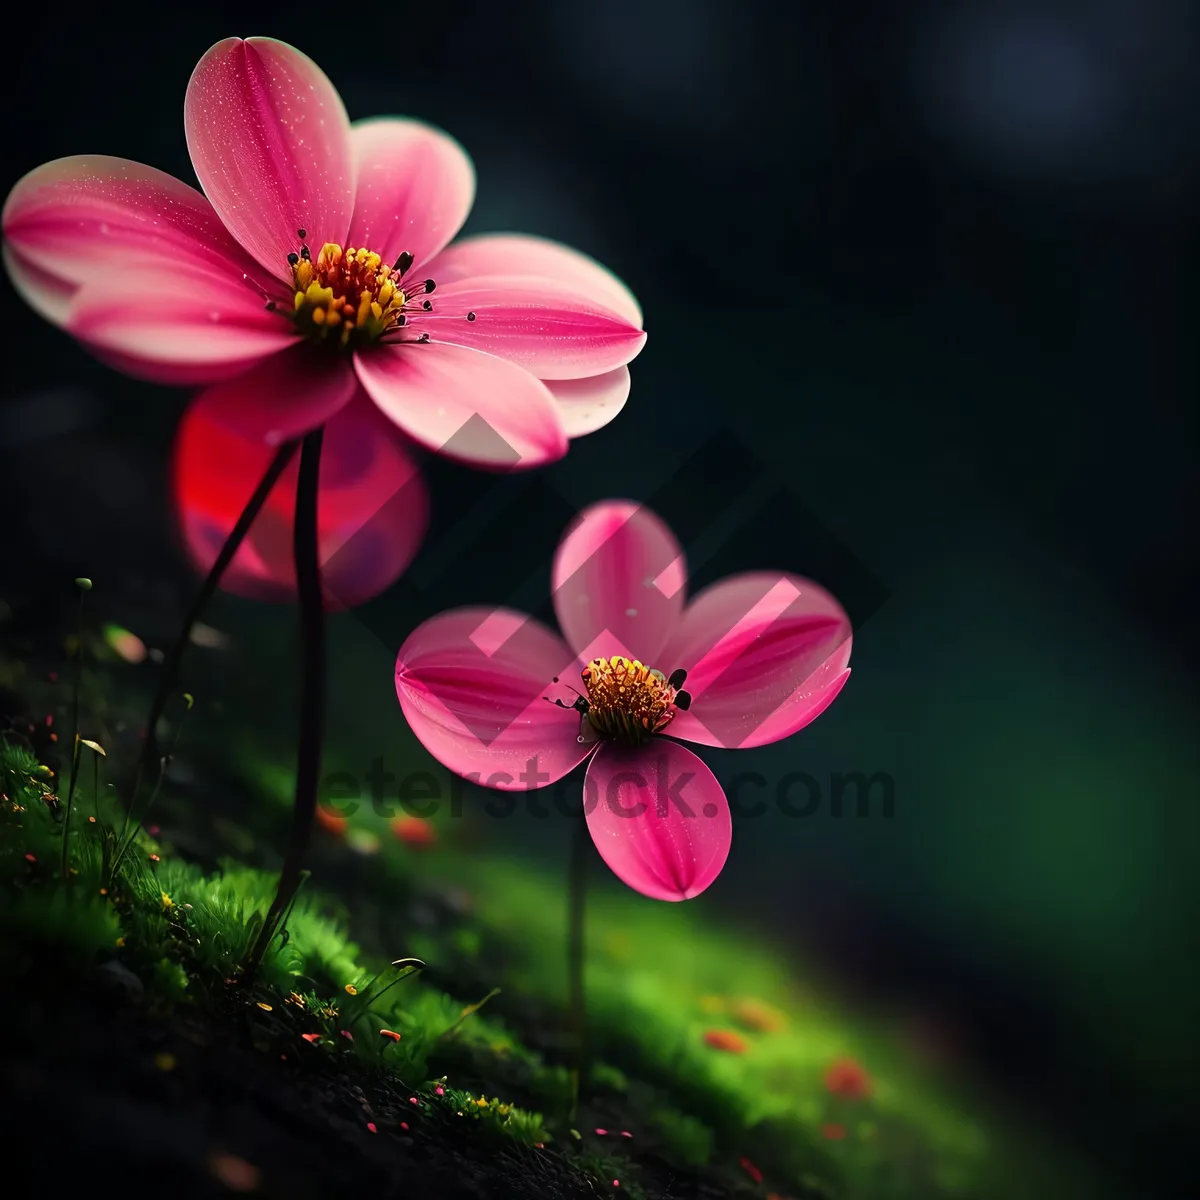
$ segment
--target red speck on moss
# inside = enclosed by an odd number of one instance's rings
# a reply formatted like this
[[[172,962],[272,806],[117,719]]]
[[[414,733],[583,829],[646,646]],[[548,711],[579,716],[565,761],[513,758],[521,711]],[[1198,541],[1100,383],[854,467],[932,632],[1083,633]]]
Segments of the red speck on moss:
[[[860,1064],[851,1058],[841,1058],[834,1062],[828,1069],[825,1076],[825,1084],[828,1091],[833,1094],[851,1099],[862,1099],[870,1095],[872,1088],[870,1076]]]
[[[761,1171],[754,1162],[747,1157],[743,1157],[739,1159],[739,1164],[744,1171],[748,1174],[755,1183],[760,1184],[763,1182],[763,1175]]]
[[[311,1044],[317,1042],[321,1036],[317,1033],[305,1033],[301,1035],[303,1039]]]
[[[725,1052],[739,1054],[744,1053],[748,1047],[747,1042],[735,1032],[727,1030],[710,1030],[704,1034],[705,1043],[712,1048]]]
[[[826,1139],[833,1140],[841,1140],[845,1138],[846,1134],[846,1130],[844,1126],[838,1123],[828,1123],[823,1125],[821,1130],[822,1134]]]
[[[391,825],[392,833],[402,842],[413,847],[426,847],[437,843],[436,827],[428,820],[410,815],[402,815],[394,819]]]

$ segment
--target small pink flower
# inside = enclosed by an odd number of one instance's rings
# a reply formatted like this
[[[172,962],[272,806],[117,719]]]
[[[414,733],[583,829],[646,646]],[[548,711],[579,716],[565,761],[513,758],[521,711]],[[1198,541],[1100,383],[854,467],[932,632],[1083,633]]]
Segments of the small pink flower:
[[[506,609],[464,608],[443,613],[418,626],[398,652],[396,688],[405,717],[424,746],[449,769],[486,787],[510,791],[547,786],[588,758],[585,811],[590,833],[607,865],[629,886],[652,898],[678,901],[701,894],[725,864],[731,841],[730,807],[718,781],[699,758],[673,738],[726,748],[758,746],[788,737],[812,721],[833,701],[849,675],[851,624],[838,602],[822,588],[798,576],[765,572],[738,574],[702,590],[685,605],[686,569],[679,542],[656,514],[630,501],[607,501],[583,512],[560,541],[552,570],[553,606],[566,641],[531,617]],[[580,680],[587,694],[567,690],[571,680]]]
[[[582,254],[545,240],[512,235],[470,237],[450,247],[474,200],[475,174],[466,152],[447,134],[411,119],[379,118],[351,124],[339,95],[319,67],[299,51],[271,38],[229,38],[214,45],[199,61],[188,84],[183,112],[188,150],[204,194],[153,168],[111,156],[77,155],[40,166],[17,183],[4,205],[5,264],[16,288],[39,313],[68,331],[106,363],[141,378],[181,386],[212,385],[258,370],[240,390],[243,428],[276,444],[324,424],[363,393],[406,434],[426,447],[484,467],[531,467],[562,457],[570,438],[599,429],[622,407],[629,389],[628,365],[645,343],[639,306],[623,283]]]

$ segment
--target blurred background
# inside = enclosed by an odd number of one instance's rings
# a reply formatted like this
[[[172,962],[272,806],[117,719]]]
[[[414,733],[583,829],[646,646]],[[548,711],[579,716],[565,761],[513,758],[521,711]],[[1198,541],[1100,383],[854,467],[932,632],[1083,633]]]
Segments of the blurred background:
[[[270,16],[219,0],[204,6],[99,6],[74,17],[36,8],[5,68],[3,191],[40,162],[78,152],[142,160],[194,183],[181,126],[184,86],[200,53],[223,36],[275,35],[317,59],[356,117],[403,112],[449,129],[475,158],[480,187],[467,231],[516,230],[562,239],[608,264],[639,296],[649,334],[625,412],[546,475],[558,494],[578,505],[617,494],[643,499],[713,432],[729,425],[807,517],[751,520],[713,571],[812,565],[819,582],[862,596],[850,683],[833,707],[802,735],[774,748],[711,756],[717,774],[883,772],[895,780],[894,810],[742,820],[725,874],[697,904],[782,939],[823,968],[854,1001],[897,1013],[976,1073],[1029,1122],[1139,1178],[1137,1195],[1168,1194],[1195,1130],[1197,971],[1197,617],[1196,322],[1200,316],[1198,10],[1181,0],[862,4],[655,0],[334,7],[299,0]],[[75,574],[97,578],[96,611],[165,644],[193,586],[168,509],[168,450],[186,395],[121,379],[40,321],[6,285],[0,292],[7,346],[0,386],[4,595],[35,634],[69,627]],[[334,619],[333,730],[358,756],[418,760],[395,703],[390,666],[400,639],[425,612],[402,586],[363,616]],[[295,718],[278,696],[292,666],[254,660],[212,672],[231,709],[249,704],[285,753]],[[292,615],[225,598],[210,621],[264,657],[272,633],[287,647]],[[517,818],[487,827],[494,844],[557,863],[564,822]],[[505,583],[460,563],[452,600],[512,602]],[[853,578],[814,542],[813,521],[860,566]],[[687,522],[688,488],[658,508],[671,525]],[[431,476],[434,510],[459,477],[449,468]]]

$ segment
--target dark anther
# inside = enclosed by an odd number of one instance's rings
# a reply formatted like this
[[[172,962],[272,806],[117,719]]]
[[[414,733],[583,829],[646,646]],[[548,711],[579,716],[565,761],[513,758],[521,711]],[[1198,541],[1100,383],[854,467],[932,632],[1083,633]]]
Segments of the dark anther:
[[[468,321],[472,322],[476,320],[476,314],[473,310],[467,313],[466,318]]]
[[[301,247],[301,258],[306,261],[311,261],[309,247],[306,245]]]
[[[298,236],[302,241],[306,239],[307,235],[307,231],[302,228],[297,230]]]
[[[424,289],[427,294],[434,292],[436,285],[435,281],[432,279],[427,279],[424,283]]]
[[[413,261],[413,255],[408,252],[401,252],[396,260],[393,269],[401,274],[405,273],[412,265]]]
[[[668,680],[668,685],[677,690],[681,688],[687,676],[687,670],[680,668],[672,672]]]
[[[407,318],[405,314],[400,314],[397,319],[397,326],[403,326],[407,324]]]
[[[300,257],[297,253],[293,252],[287,255],[287,260],[290,265],[295,266],[298,262]]]
[[[266,309],[269,311],[275,311],[277,306],[275,300],[271,300],[266,303]]]
[[[422,305],[424,311],[432,311],[432,304],[430,300],[425,300]]]
[[[675,698],[674,703],[677,708],[683,711],[687,711],[690,707],[692,698],[689,692],[685,691],[680,691]]]
[[[417,340],[419,344],[427,344],[429,341],[429,333],[422,333]]]

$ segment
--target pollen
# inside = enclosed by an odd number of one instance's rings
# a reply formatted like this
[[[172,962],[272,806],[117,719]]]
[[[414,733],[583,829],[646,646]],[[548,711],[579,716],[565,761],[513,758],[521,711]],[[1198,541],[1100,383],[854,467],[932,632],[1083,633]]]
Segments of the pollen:
[[[314,260],[307,246],[288,256],[294,287],[294,310],[291,316],[299,332],[311,340],[345,347],[372,343],[406,323],[405,306],[409,299],[402,285],[403,273],[407,266],[402,255],[393,266],[385,263],[379,254],[364,248],[344,247],[335,243],[325,243]],[[429,280],[417,286],[423,294]]]
[[[660,731],[675,717],[677,689],[661,671],[648,667],[639,660],[614,656],[592,660],[582,673],[588,704],[585,717],[599,733],[632,745],[643,744]]]

